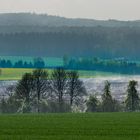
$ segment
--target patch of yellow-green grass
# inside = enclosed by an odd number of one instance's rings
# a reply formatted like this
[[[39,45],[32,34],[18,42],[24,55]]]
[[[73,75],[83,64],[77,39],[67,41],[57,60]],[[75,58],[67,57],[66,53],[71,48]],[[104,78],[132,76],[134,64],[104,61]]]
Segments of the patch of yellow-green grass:
[[[1,71],[2,71],[0,76],[0,80],[17,80],[21,78],[23,74],[28,72],[32,72],[33,69],[27,69],[13,68],[2,68]]]
[[[2,68],[1,71],[2,71],[0,76],[0,80],[17,80],[21,79],[21,78],[23,74],[32,72],[34,69],[20,68]],[[93,71],[89,71],[82,70],[78,71],[81,79],[82,78],[91,78],[100,77],[115,76],[119,76],[119,74],[108,72]],[[45,69],[49,72],[47,73],[51,73],[53,69]]]
[[[0,80],[17,80],[21,79],[22,75],[26,73],[30,73],[35,69],[23,68],[1,68],[1,71]],[[51,73],[52,69],[46,69],[45,70],[49,72],[47,73]]]

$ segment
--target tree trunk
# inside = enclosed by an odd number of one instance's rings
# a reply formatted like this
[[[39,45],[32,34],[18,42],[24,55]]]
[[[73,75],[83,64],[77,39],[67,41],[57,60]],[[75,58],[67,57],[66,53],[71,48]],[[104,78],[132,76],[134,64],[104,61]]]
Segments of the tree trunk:
[[[73,96],[71,96],[70,100],[70,104],[72,107],[73,103]]]

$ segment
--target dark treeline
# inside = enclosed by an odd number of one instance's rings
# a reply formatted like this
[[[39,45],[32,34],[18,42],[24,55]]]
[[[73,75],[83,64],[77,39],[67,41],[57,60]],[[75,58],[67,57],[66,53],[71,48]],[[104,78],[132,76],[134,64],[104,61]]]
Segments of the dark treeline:
[[[130,62],[126,60],[123,59],[123,58],[111,60],[105,60],[101,59],[94,57],[96,58],[89,58],[71,59],[69,60],[65,55],[64,60],[64,62],[65,68],[69,69],[82,70],[91,70],[98,71],[111,72],[125,74],[140,74],[140,64],[135,62]]]
[[[48,72],[42,69],[37,69],[30,73],[25,73],[22,77],[22,79],[17,82],[16,86],[9,86],[1,97],[0,102],[0,113],[24,113],[39,112],[37,113],[46,112],[44,113],[51,112],[107,112],[130,111],[140,111],[140,101],[139,94],[137,90],[138,85],[137,81],[130,81],[128,85],[126,93],[127,95],[125,101],[119,101],[112,97],[111,92],[111,84],[106,80],[104,88],[101,98],[97,98],[94,94],[90,96],[87,92],[83,82],[79,79],[79,75],[77,71],[67,71],[62,68],[57,68],[52,71],[52,73],[48,73]]]
[[[54,57],[60,57],[64,55],[65,53],[67,56],[80,57],[94,57],[92,56],[108,59],[123,57],[126,59],[135,60],[140,60],[140,54],[139,56],[140,48],[140,38],[139,40],[140,32],[140,28],[138,27],[107,27],[98,26],[94,27],[61,27],[61,29],[56,29],[51,31],[49,30],[43,33],[41,32],[29,32],[31,33],[24,32],[18,33],[0,34],[0,55],[11,56],[40,56],[45,57],[43,56]],[[47,28],[49,27],[44,27]]]
[[[43,59],[44,58],[39,57],[38,58],[34,58],[33,62],[30,61],[28,62],[24,60],[25,61],[21,60],[15,61],[13,64],[11,60],[0,59],[0,67],[3,68],[45,68],[46,66],[45,67],[45,63]]]
[[[109,72],[125,74],[140,74],[140,65],[138,62],[134,62],[128,61],[122,58],[118,59],[101,59],[96,57],[92,58],[69,58],[66,56],[64,56],[63,59],[63,64],[65,68],[65,69],[78,70],[87,70],[100,71]],[[43,58],[39,57],[38,58],[34,58],[33,61],[28,61],[28,62],[24,60],[19,60],[14,62],[13,64],[11,60],[0,59],[0,68],[54,68],[58,66],[50,66],[48,67],[46,63],[48,63],[43,60]]]

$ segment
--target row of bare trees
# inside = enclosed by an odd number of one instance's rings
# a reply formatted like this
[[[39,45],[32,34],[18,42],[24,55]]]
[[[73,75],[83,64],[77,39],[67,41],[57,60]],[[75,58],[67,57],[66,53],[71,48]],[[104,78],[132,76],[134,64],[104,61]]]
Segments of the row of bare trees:
[[[42,100],[42,99],[55,100],[58,104],[59,112],[62,112],[65,101],[70,101],[69,102],[69,104],[71,107],[78,97],[82,97],[82,96],[86,95],[86,90],[83,83],[79,78],[79,75],[77,71],[67,71],[62,68],[57,68],[50,74],[46,71],[42,69],[37,69],[35,70],[31,73],[25,73],[22,78],[17,84],[15,92],[18,99],[22,99],[27,105],[30,109],[31,102],[32,104],[36,99],[37,103],[37,112],[40,112],[40,104]]]

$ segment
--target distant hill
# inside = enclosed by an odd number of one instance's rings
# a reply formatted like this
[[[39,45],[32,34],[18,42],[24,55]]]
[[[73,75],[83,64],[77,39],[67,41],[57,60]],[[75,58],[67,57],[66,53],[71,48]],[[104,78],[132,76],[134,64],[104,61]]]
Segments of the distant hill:
[[[4,14],[0,14],[0,26],[47,26],[51,27],[54,26],[58,27],[63,26],[84,26],[88,27],[99,26],[105,26],[110,27],[110,26],[114,27],[119,26],[117,27],[124,26],[140,26],[140,21],[126,21],[108,20],[106,21],[102,20],[84,19],[77,19],[67,18],[56,16],[52,16],[45,14],[39,14],[21,13],[8,13]]]
[[[133,60],[140,60],[140,21],[123,21],[111,20],[105,21],[101,20],[79,19],[70,19],[61,17],[45,15],[41,15],[26,13],[20,13],[16,14],[0,14],[0,55],[13,56],[36,56],[57,57],[61,57],[65,55],[72,57],[90,57],[113,58],[123,58]]]

